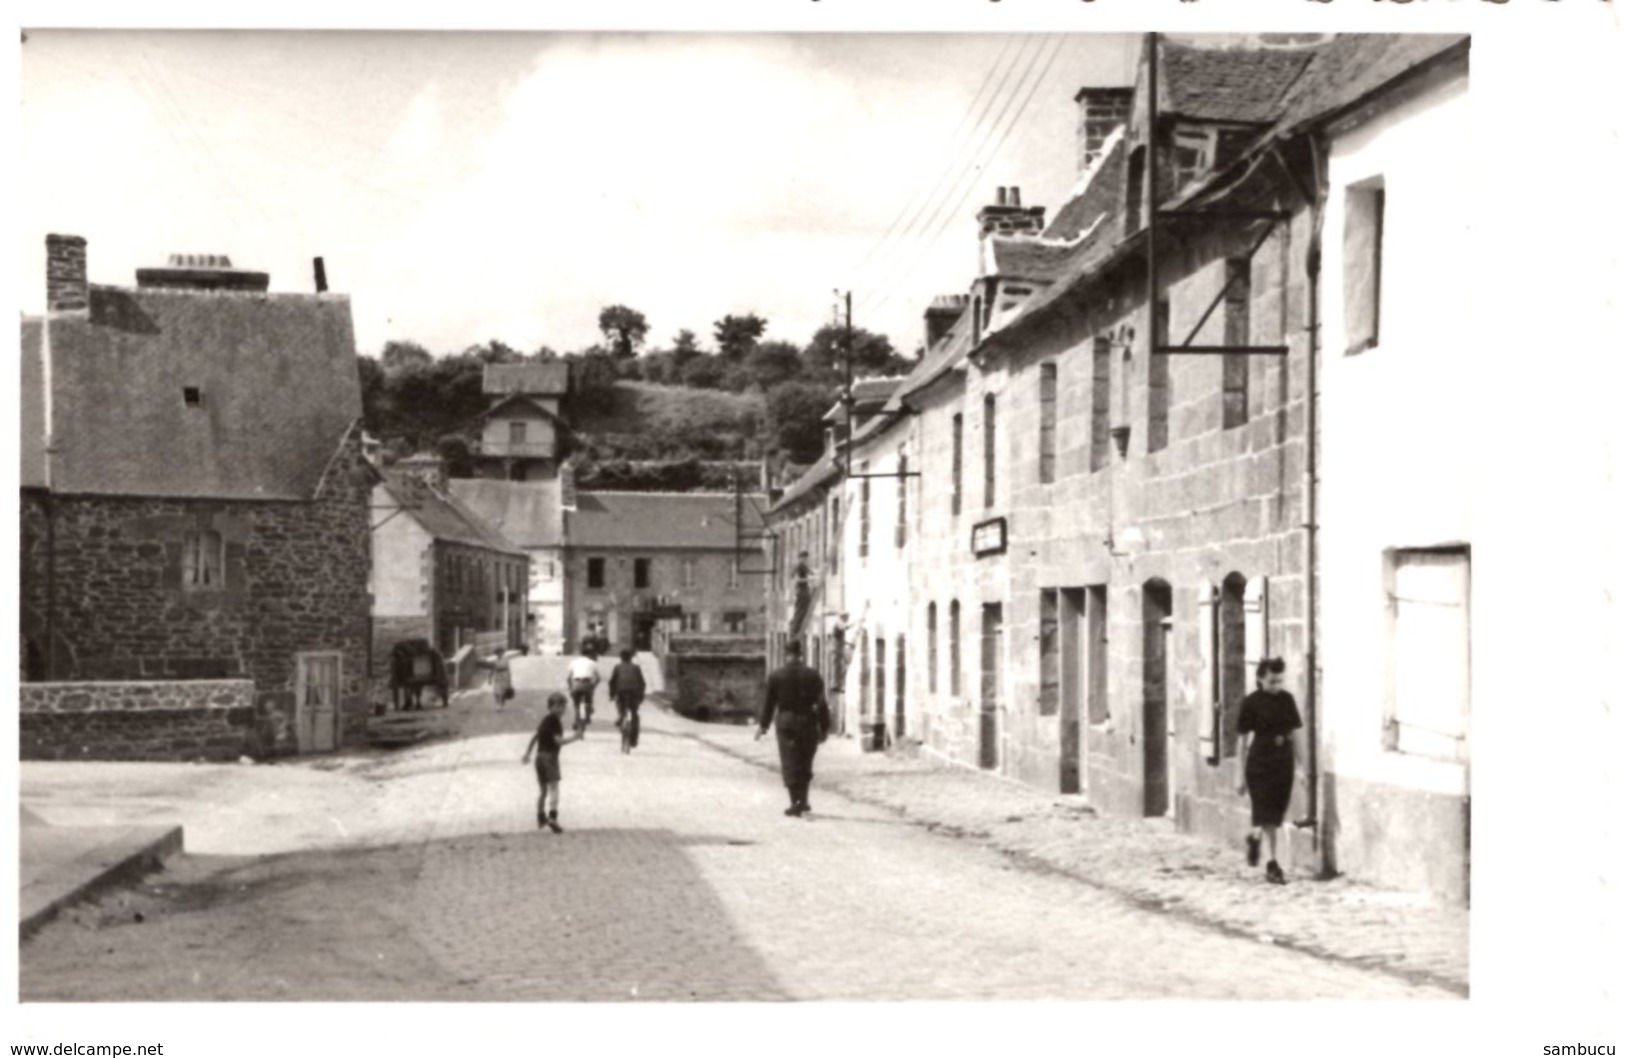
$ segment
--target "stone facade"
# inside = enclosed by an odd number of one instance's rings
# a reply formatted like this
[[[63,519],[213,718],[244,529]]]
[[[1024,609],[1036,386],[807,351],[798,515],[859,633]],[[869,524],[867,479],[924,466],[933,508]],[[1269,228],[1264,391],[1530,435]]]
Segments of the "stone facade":
[[[21,549],[23,636],[44,643],[49,625],[56,643],[55,681],[251,680],[255,686],[254,709],[277,734],[264,752],[296,752],[303,743],[296,714],[297,659],[302,652],[339,654],[339,740],[359,739],[365,724],[369,597],[369,513],[372,473],[364,459],[358,430],[352,430],[327,469],[317,496],[311,501],[260,501],[57,495],[27,489],[22,493]],[[183,540],[198,531],[217,533],[225,553],[220,590],[187,590],[180,584]]]
[[[615,651],[628,646],[649,650],[654,622],[642,616],[660,598],[683,606],[684,619],[666,622],[674,632],[724,633],[730,631],[730,619],[737,622],[738,633],[760,635],[764,626],[760,576],[735,572],[736,552],[729,550],[634,548],[595,548],[589,542],[572,543],[562,561],[567,600],[566,611],[575,621],[569,644],[579,643],[592,623],[603,625]],[[646,586],[638,587],[638,563],[647,563]],[[590,572],[601,562],[602,578],[596,588]],[[762,560],[753,552],[744,561],[754,564]]]
[[[183,682],[69,683],[24,683],[19,692],[21,758],[37,760],[233,760],[245,754],[257,754],[265,734],[256,722],[254,683],[246,680],[203,680]]]

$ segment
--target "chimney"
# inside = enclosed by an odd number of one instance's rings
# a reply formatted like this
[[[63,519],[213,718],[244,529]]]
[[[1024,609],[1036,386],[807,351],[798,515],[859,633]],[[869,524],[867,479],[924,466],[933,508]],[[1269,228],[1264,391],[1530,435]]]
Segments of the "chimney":
[[[266,292],[269,286],[269,274],[234,268],[228,256],[216,254],[171,254],[166,267],[137,269],[136,275],[138,289],[153,289],[244,292]]]
[[[965,309],[969,299],[967,295],[943,295],[935,298],[924,313],[926,347],[927,351],[934,347],[946,336]]]
[[[1096,167],[1104,156],[1104,144],[1114,130],[1127,123],[1132,105],[1133,90],[1130,86],[1115,87],[1087,87],[1080,89],[1074,98],[1079,107],[1077,141],[1078,172],[1080,176]]]
[[[994,205],[984,207],[977,213],[977,221],[983,237],[990,235],[1036,235],[1042,232],[1044,225],[1045,206],[1025,207],[1020,206],[1020,187],[999,187]]]
[[[49,234],[46,239],[47,259],[46,266],[47,312],[55,314],[65,313],[88,314],[89,304],[86,240],[82,237],[71,235]]]
[[[316,293],[321,294],[327,292],[328,288],[324,259],[318,256],[313,259],[314,282]]]
[[[447,487],[445,460],[437,454],[425,452],[411,456],[396,463],[394,468],[401,477],[412,481],[419,485],[443,492]]]

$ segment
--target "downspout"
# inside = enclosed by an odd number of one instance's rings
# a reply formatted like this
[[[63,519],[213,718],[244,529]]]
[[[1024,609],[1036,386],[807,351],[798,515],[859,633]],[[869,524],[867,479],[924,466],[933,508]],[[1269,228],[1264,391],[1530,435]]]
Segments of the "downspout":
[[[1313,829],[1313,849],[1320,851],[1324,843],[1320,827],[1319,694],[1320,676],[1318,658],[1318,363],[1320,351],[1319,288],[1325,196],[1322,185],[1324,175],[1318,142],[1311,137],[1308,146],[1315,182],[1308,195],[1311,213],[1311,233],[1305,261],[1307,282],[1308,314],[1307,326],[1308,352],[1306,372],[1305,543],[1307,671],[1305,694],[1307,737],[1307,818],[1297,821],[1296,827]]]

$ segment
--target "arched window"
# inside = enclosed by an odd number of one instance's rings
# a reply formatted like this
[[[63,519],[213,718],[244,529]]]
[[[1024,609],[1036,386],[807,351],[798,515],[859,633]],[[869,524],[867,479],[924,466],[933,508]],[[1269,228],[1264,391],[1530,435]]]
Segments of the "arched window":
[[[937,605],[933,602],[928,605],[926,618],[927,634],[927,688],[929,693],[934,694],[938,691],[938,646]]]
[[[956,698],[962,694],[962,672],[961,609],[959,601],[955,599],[949,605],[949,693]]]

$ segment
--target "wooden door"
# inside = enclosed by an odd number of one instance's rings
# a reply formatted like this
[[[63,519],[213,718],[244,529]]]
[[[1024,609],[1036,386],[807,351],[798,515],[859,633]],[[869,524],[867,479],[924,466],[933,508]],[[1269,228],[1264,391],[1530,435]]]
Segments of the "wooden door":
[[[342,685],[342,655],[337,652],[313,652],[296,655],[296,684],[295,713],[296,735],[300,752],[328,752],[337,748],[340,710],[340,689]]]

